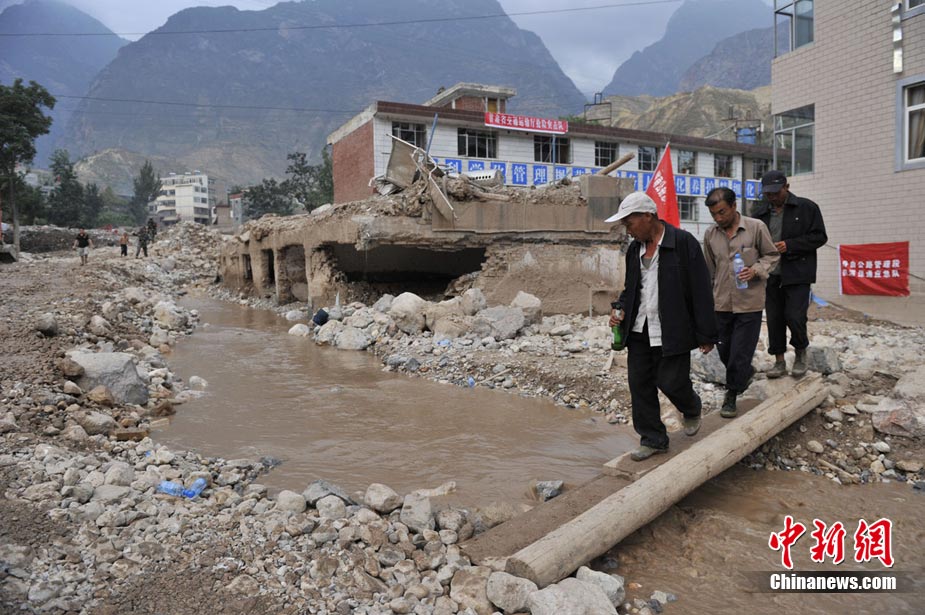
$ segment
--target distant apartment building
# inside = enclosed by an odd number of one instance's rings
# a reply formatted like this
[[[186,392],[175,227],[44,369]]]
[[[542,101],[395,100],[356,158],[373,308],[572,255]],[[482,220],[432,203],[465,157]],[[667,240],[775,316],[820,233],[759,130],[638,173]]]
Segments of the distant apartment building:
[[[244,192],[233,193],[228,195],[228,202],[230,209],[230,215],[233,225],[236,227],[244,223]]]
[[[830,243],[819,251],[819,279],[816,292],[824,296],[838,295],[839,268],[837,245],[910,241],[910,298],[876,298],[921,305],[925,289],[925,228],[920,211],[925,200],[925,0],[863,0],[775,0],[776,57],[772,65],[772,109],[775,119],[775,165],[787,173],[793,192],[818,202],[824,215]],[[873,302],[870,298],[844,297],[847,305],[864,309]]]
[[[377,101],[327,137],[332,147],[335,204],[365,198],[374,193],[368,179],[384,174],[389,160],[393,135],[422,148],[430,147],[429,154],[440,164],[456,172],[500,170],[507,185],[527,188],[600,170],[630,152],[636,157],[618,170],[616,176],[633,179],[640,191],[647,187],[666,144],[670,141],[682,225],[700,238],[712,222],[703,200],[712,187],[727,186],[747,201],[758,198],[761,174],[771,166],[770,148],[718,140],[600,126],[548,118],[538,118],[506,114],[508,100],[516,94],[513,88],[462,83],[442,91],[422,105]]]
[[[181,221],[189,221],[208,225],[213,223],[215,214],[214,181],[205,174],[197,170],[181,174],[171,173],[161,179],[161,189],[154,202],[149,205],[150,213],[155,214],[160,222],[165,225],[171,225]]]

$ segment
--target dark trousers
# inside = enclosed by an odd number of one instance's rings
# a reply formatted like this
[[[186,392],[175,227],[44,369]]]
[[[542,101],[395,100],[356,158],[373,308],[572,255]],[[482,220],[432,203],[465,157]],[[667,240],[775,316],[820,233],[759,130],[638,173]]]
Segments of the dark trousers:
[[[803,284],[782,286],[780,275],[770,275],[766,287],[766,308],[769,344],[768,349],[769,354],[774,355],[784,354],[787,346],[786,334],[788,328],[790,332],[790,344],[797,350],[805,349],[809,344],[807,329],[807,315],[809,304],[810,284]]]
[[[640,436],[640,444],[656,448],[667,448],[669,441],[666,428],[661,419],[658,391],[662,391],[681,413],[688,417],[695,417],[701,414],[702,402],[693,388],[690,376],[690,353],[686,352],[678,355],[663,356],[660,346],[650,347],[647,328],[641,333],[630,333],[627,341],[628,355],[628,381],[631,395],[632,417],[635,430]]]
[[[717,348],[720,359],[726,367],[726,390],[739,394],[745,391],[754,372],[752,361],[756,349],[761,327],[762,311],[744,313],[722,312],[715,312],[719,330],[719,337]]]
[[[139,243],[136,248],[136,258],[138,258],[139,254],[143,251],[145,257],[148,257],[147,243]]]
[[[121,256],[127,256],[128,250],[127,252],[128,247],[127,244],[120,244],[120,250]]]

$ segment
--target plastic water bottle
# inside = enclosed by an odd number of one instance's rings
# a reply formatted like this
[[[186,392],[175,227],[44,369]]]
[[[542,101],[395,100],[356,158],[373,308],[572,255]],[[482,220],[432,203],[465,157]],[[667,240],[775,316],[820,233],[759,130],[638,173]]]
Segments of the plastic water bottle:
[[[182,491],[182,496],[188,499],[192,499],[196,497],[204,490],[208,483],[205,478],[197,478],[189,488]]]
[[[174,496],[182,496],[184,491],[184,486],[179,483],[165,480],[160,483],[157,488],[158,492]]]
[[[748,282],[739,278],[739,274],[745,267],[744,261],[739,253],[736,253],[733,260],[733,271],[735,283],[737,289],[744,289],[748,288]]]
[[[611,347],[612,351],[619,351],[623,350],[625,343],[622,333],[621,324],[612,327],[613,337]],[[624,316],[622,306],[619,302],[614,302],[611,307],[616,310],[616,316],[622,320],[623,316]]]

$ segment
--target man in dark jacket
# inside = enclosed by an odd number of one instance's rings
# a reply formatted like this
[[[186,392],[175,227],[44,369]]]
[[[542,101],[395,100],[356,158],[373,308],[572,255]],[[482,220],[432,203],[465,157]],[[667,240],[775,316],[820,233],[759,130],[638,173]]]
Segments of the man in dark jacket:
[[[669,441],[666,428],[661,419],[658,390],[662,391],[684,416],[684,431],[689,436],[695,435],[700,428],[702,404],[692,385],[690,376],[691,350],[699,347],[701,352],[709,353],[718,339],[710,275],[698,241],[689,233],[659,220],[655,203],[644,192],[635,192],[626,197],[615,214],[607,222],[621,221],[633,238],[626,255],[626,272],[624,289],[610,316],[610,327],[620,324],[628,350],[628,375],[634,428],[640,436],[640,446],[630,454],[636,462],[667,450]]]
[[[768,378],[779,378],[787,373],[785,358],[787,328],[790,332],[790,344],[794,347],[796,356],[791,372],[793,377],[801,377],[807,372],[806,349],[809,344],[807,329],[807,316],[810,294],[810,285],[816,281],[817,258],[816,251],[828,241],[822,215],[817,204],[808,199],[799,197],[790,192],[786,176],[781,171],[772,170],[762,176],[762,190],[765,197],[753,213],[754,217],[764,222],[768,227],[773,241],[781,256],[779,264],[769,275],[766,290],[766,309],[769,343],[768,352],[775,356],[775,364],[767,374]]]

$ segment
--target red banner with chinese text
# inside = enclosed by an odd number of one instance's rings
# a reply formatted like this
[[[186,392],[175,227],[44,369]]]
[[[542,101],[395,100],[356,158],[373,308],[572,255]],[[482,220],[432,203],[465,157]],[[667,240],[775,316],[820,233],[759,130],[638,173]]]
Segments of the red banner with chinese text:
[[[672,166],[671,160],[670,145],[666,145],[663,155],[649,183],[646,193],[657,205],[658,215],[660,219],[676,227],[680,227],[680,217]]]
[[[910,292],[909,287],[909,242],[839,245],[840,281],[841,293],[847,295],[909,296]]]
[[[560,120],[514,115],[502,113],[485,112],[485,125],[512,130],[519,130],[555,134],[564,134],[568,132],[568,122],[564,120]]]

